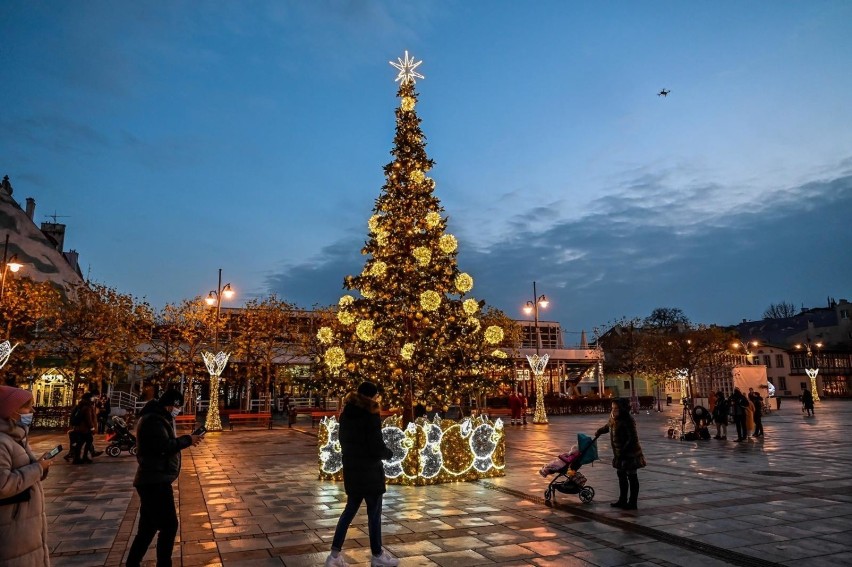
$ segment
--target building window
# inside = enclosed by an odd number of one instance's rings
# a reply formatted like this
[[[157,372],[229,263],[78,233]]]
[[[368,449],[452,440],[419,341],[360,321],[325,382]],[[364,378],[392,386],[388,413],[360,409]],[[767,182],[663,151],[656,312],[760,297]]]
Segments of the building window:
[[[771,361],[771,356],[769,355],[763,355],[763,361],[764,365],[768,368],[772,368]]]
[[[783,355],[780,354],[776,354],[776,367],[779,368],[784,368],[784,359]]]
[[[786,377],[779,377],[777,378],[778,382],[778,388],[783,391],[787,390]]]
[[[848,319],[849,317],[849,311],[844,309],[845,310],[840,310],[840,318],[843,319]]]
[[[624,383],[624,388],[625,390],[629,390],[630,388],[630,382],[629,380],[625,380]]]

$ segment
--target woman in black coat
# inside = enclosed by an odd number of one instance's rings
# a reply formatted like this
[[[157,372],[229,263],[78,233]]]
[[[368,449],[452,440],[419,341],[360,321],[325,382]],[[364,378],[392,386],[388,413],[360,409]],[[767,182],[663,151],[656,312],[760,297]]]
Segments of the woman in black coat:
[[[348,528],[360,507],[362,501],[366,501],[369,537],[372,554],[371,566],[397,566],[399,561],[383,550],[381,535],[382,496],[386,491],[384,470],[382,461],[392,457],[394,453],[383,443],[377,385],[365,381],[352,393],[347,396],[345,406],[340,418],[339,437],[341,448],[345,491],[347,495],[347,503],[339,519],[335,532],[330,553],[325,562],[326,567],[345,567],[346,563],[340,554]]]
[[[635,423],[630,413],[629,400],[622,398],[612,401],[612,412],[608,423],[596,431],[596,437],[608,432],[610,433],[613,452],[612,466],[617,470],[619,486],[619,499],[610,506],[627,510],[636,510],[639,488],[637,470],[646,466],[646,462],[639,442]],[[631,493],[628,499],[628,486]]]
[[[713,414],[713,419],[716,425],[717,433],[714,439],[721,440],[726,440],[727,438],[726,433],[729,415],[729,403],[724,394],[721,390],[716,392],[715,397],[715,403],[712,414]]]

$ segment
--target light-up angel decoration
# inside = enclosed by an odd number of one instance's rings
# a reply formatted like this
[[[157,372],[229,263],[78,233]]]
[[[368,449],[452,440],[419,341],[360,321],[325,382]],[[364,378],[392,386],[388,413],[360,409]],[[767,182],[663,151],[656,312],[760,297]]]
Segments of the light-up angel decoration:
[[[547,424],[548,422],[544,402],[544,370],[549,359],[548,353],[542,356],[536,355],[527,355],[527,359],[533,372],[536,386],[536,404],[533,419],[533,424]]]
[[[18,345],[17,342],[14,346],[7,340],[0,343],[0,369],[2,369],[6,364],[12,352]]]
[[[222,431],[222,426],[219,412],[218,401],[219,379],[229,359],[230,353],[221,351],[214,355],[212,352],[202,351],[202,357],[210,375],[210,393],[208,410],[205,425],[208,431]]]

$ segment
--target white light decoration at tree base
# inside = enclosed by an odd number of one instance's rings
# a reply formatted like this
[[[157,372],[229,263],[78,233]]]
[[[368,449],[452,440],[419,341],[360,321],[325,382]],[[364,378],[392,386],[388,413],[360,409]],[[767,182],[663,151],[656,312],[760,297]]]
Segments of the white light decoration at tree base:
[[[6,364],[12,352],[18,345],[17,342],[13,347],[10,342],[7,340],[0,343],[0,369],[2,369]]]
[[[549,422],[546,413],[544,401],[544,370],[549,360],[549,354],[541,356],[537,355],[527,355],[527,359],[533,372],[536,386],[536,402],[533,420],[533,424],[548,424]]]
[[[382,430],[383,440],[393,453],[391,458],[382,462],[388,484],[417,485],[427,485],[480,479],[505,475],[505,439],[503,423],[499,418],[493,422],[485,416],[466,418],[459,422],[435,417],[433,422],[421,417],[403,429],[401,416],[391,416],[384,421]],[[318,438],[319,464],[319,479],[339,481],[343,479],[341,446],[339,440],[339,423],[335,417],[326,417],[320,422]]]
[[[817,385],[817,378],[819,370],[818,368],[814,369],[805,369],[806,373],[810,379],[810,383],[812,396],[815,403],[820,401]]]
[[[208,409],[205,424],[207,431],[222,431],[222,426],[219,411],[218,397],[219,383],[219,378],[224,369],[227,364],[230,354],[226,352],[220,352],[214,355],[212,352],[202,351],[202,357],[210,375],[210,391]]]

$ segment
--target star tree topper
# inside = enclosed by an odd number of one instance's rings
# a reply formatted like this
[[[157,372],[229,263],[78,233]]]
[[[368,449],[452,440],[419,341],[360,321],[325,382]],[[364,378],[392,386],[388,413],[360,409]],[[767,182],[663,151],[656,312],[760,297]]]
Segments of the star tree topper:
[[[405,84],[408,82],[416,83],[416,78],[424,79],[425,77],[414,70],[423,63],[421,61],[416,61],[412,58],[410,58],[407,50],[406,49],[404,58],[397,58],[398,64],[392,61],[388,61],[391,65],[399,70],[399,73],[394,81],[401,81],[401,84]]]

